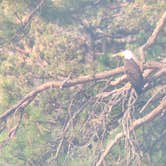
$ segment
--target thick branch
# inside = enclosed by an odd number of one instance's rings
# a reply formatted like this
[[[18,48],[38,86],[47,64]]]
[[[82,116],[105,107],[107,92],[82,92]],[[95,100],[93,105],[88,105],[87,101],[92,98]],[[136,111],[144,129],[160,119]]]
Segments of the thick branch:
[[[111,77],[124,72],[124,68],[122,67],[121,67],[108,71],[103,72],[93,75],[82,76],[78,78],[74,79],[68,79],[65,81],[56,81],[48,82],[39,86],[34,90],[29,93],[21,100],[11,108],[7,110],[7,111],[0,115],[0,121],[5,120],[9,115],[13,113],[17,110],[24,108],[35,98],[37,94],[50,88],[62,88],[74,86],[79,84],[83,84],[91,81],[95,81]],[[160,63],[160,64],[156,62],[157,63],[152,63],[145,66],[146,69],[165,69],[165,63]],[[113,86],[122,82],[126,80],[127,79],[125,75],[122,79],[118,80],[119,81],[112,82],[112,86]],[[111,83],[110,84],[111,86]]]
[[[100,80],[111,77],[124,72],[124,68],[122,67],[121,67],[108,71],[103,72],[93,75],[81,76],[81,77],[74,79],[68,79],[65,81],[54,81],[45,83],[39,86],[34,90],[29,93],[21,100],[11,108],[6,111],[2,114],[0,116],[0,121],[5,120],[6,118],[17,110],[24,108],[36,97],[36,95],[50,88],[65,88],[73,86],[80,84],[83,84],[91,81],[95,81]],[[165,64],[157,64],[157,65],[153,63],[154,64],[149,64],[144,68],[148,69],[165,69]],[[126,76],[125,76],[120,79],[120,80],[112,82],[112,86],[119,84],[127,79]],[[111,83],[110,84],[111,86]]]
[[[146,49],[154,43],[159,33],[163,27],[166,19],[166,12],[164,12],[164,13],[158,22],[155,29],[154,30],[152,34],[148,39],[145,44],[144,44],[139,48],[140,50],[140,54],[142,62],[143,63],[145,63],[145,49]]]
[[[122,73],[124,70],[124,68],[122,67],[118,68],[117,68],[110,71],[107,71],[93,75],[89,75],[80,77],[79,78],[66,80],[65,82],[63,81],[56,81],[48,82],[39,86],[34,90],[29,93],[21,100],[11,108],[9,109],[1,115],[0,116],[0,121],[5,120],[9,115],[13,113],[17,110],[23,108],[25,108],[36,96],[38,94],[50,88],[62,88],[74,86],[80,84],[86,83],[92,81],[96,81],[101,79],[108,78],[114,75]]]

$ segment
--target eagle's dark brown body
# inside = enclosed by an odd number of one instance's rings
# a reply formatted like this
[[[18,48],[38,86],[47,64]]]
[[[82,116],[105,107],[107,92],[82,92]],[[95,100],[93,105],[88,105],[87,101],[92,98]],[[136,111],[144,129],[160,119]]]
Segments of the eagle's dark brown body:
[[[138,95],[141,94],[143,86],[144,86],[144,81],[141,70],[140,69],[140,68],[136,62],[131,58],[132,59],[126,59],[124,60],[124,64],[125,72],[127,76],[130,83],[131,83],[135,90]]]

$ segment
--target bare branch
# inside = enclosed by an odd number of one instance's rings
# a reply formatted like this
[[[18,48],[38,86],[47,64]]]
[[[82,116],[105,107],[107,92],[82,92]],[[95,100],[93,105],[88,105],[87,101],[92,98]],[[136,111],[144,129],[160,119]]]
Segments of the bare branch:
[[[91,81],[95,81],[106,78],[110,77],[114,75],[122,73],[124,71],[123,67],[119,67],[121,68],[117,68],[110,71],[107,71],[93,75],[89,75],[80,77],[75,79],[71,79],[64,82],[65,81],[56,81],[48,82],[39,86],[34,90],[29,93],[21,100],[11,108],[7,110],[7,111],[0,115],[0,121],[5,120],[6,118],[17,110],[26,107],[36,96],[36,95],[50,88],[61,88],[63,84],[63,88],[74,86],[80,84],[86,83]]]
[[[124,68],[122,67],[121,67],[108,71],[106,71],[92,75],[82,76],[78,78],[72,79],[67,78],[67,80],[63,81],[54,81],[45,83],[39,86],[34,90],[29,93],[21,100],[11,108],[6,111],[2,114],[0,116],[0,121],[4,120],[10,115],[15,112],[15,111],[25,107],[36,97],[36,95],[50,88],[62,88],[62,84],[63,86],[63,88],[71,87],[77,85],[87,83],[87,82],[100,80],[114,76],[118,74],[122,74],[124,72]],[[156,62],[158,64],[152,63],[145,66],[146,69],[150,68],[153,72],[153,69],[164,69],[161,71],[165,71],[165,63],[160,63],[160,64]],[[126,76],[122,76],[121,78],[116,81],[110,82],[110,85],[114,86],[117,85],[126,80]]]
[[[145,49],[146,49],[154,43],[159,33],[163,27],[166,19],[166,12],[164,12],[157,24],[155,29],[154,30],[152,34],[148,39],[145,44],[144,44],[139,48],[141,61],[142,61],[142,66],[141,66],[143,70],[143,65],[145,62]]]
[[[166,89],[166,86],[163,86],[158,89],[160,90],[156,90],[158,91],[153,94],[155,95],[152,95],[152,96],[142,108],[140,111],[141,114],[144,110],[145,112],[145,110],[149,104],[153,101],[156,96],[164,90],[162,89]]]
[[[133,132],[133,130],[137,128],[141,125],[142,125],[147,122],[153,119],[158,115],[165,109],[166,109],[166,99],[163,99],[159,105],[148,114],[145,116],[134,121],[132,125],[131,126],[130,125],[129,132]],[[108,144],[105,150],[98,161],[97,160],[96,166],[100,166],[105,158],[108,154],[114,145],[122,138],[126,136],[124,133],[125,132],[121,132],[117,134],[114,140],[111,140]]]
[[[4,140],[1,142],[0,143],[0,150],[5,146],[13,139],[17,132],[17,130],[18,130],[22,120],[22,112],[19,112],[17,119],[18,118],[16,125],[9,130],[8,137]]]
[[[32,12],[22,20],[23,27],[24,26],[26,26],[30,21],[39,9],[42,7],[46,0],[41,0],[40,2]]]

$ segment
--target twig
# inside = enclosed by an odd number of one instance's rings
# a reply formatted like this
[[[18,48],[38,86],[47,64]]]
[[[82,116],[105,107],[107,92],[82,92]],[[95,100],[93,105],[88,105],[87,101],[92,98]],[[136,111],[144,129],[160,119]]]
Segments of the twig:
[[[24,26],[26,26],[30,21],[39,9],[42,7],[46,0],[41,0],[40,2],[32,12],[22,20],[23,27]]]
[[[73,121],[80,113],[84,108],[85,106],[86,108],[87,103],[86,103],[84,104],[83,104],[79,110],[73,114],[73,115],[68,121],[64,128],[62,135],[62,137],[59,144],[57,148],[57,150],[55,154],[50,160],[51,161],[56,160],[57,159],[63,144],[65,137],[65,136],[69,129]]]
[[[13,137],[16,133],[21,123],[22,119],[22,112],[18,113],[20,114],[19,117],[19,119],[16,125],[10,130],[9,135],[8,133],[9,138],[13,138]]]
[[[18,129],[21,123],[22,119],[22,112],[20,112],[19,115],[18,119],[19,117],[19,119],[16,125],[11,129],[10,130],[8,134],[8,137],[4,140],[0,142],[0,150],[6,145],[10,142],[11,139],[15,136]]]
[[[27,16],[25,16],[25,18],[21,20],[20,21],[21,25],[21,29],[23,32],[23,36],[21,37],[22,39],[25,35],[24,28],[25,30],[25,28],[29,23],[38,10],[41,8],[46,1],[47,0],[41,0],[40,2],[32,12]],[[20,35],[20,27],[18,30],[17,29],[15,33],[10,39],[6,40],[0,44],[0,48],[4,47],[5,44],[5,46],[7,45],[11,42],[19,35]],[[15,13],[17,18],[18,18],[18,17],[17,13]]]
[[[61,87],[60,85],[60,89],[62,89],[67,81],[71,79],[71,74],[72,74],[71,72],[65,80],[63,80]]]
[[[156,96],[160,93],[162,93],[165,88],[166,90],[166,86],[163,86],[156,92],[155,93],[147,102],[142,108],[140,111],[141,114],[147,107],[151,102],[152,101],[153,101]]]

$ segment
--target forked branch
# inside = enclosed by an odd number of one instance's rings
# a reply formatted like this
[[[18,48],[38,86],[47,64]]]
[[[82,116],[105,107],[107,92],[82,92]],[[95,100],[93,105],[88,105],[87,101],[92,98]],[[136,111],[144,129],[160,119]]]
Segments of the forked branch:
[[[134,129],[135,129],[147,122],[153,119],[158,115],[162,113],[161,112],[165,109],[166,109],[166,99],[163,99],[159,105],[148,114],[145,116],[134,121],[132,125],[130,126],[129,131],[130,133],[134,131]],[[112,148],[118,141],[124,137],[125,137],[125,136],[124,132],[119,132],[121,133],[118,133],[114,139],[109,142],[105,150],[102,154],[99,160],[97,161],[96,166],[100,166]]]
[[[140,53],[140,57],[143,64],[142,65],[146,62],[145,61],[145,50],[153,44],[157,38],[157,37],[159,33],[162,29],[165,23],[166,19],[166,12],[164,12],[160,19],[157,23],[155,28],[152,34],[148,39],[145,44],[142,45],[139,49]],[[142,67],[144,66],[140,66]]]

